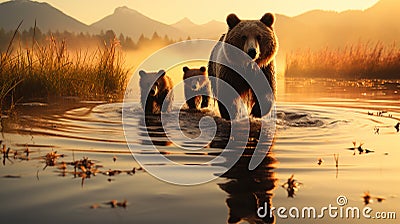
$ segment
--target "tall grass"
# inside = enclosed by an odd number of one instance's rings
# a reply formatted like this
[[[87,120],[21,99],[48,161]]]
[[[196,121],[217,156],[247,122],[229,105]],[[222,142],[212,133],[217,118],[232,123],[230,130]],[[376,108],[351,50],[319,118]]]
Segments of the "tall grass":
[[[126,79],[129,69],[124,67],[124,57],[121,51],[117,40],[112,40],[93,51],[85,50],[69,51],[65,40],[56,40],[53,36],[49,36],[44,44],[38,44],[33,37],[31,45],[25,44],[20,41],[16,40],[16,32],[9,45],[8,49],[4,52],[0,52],[0,98],[2,106],[6,100],[9,103],[11,99],[24,100],[35,98],[45,98],[61,96],[75,96],[87,99],[100,98],[107,98],[113,96],[121,96],[126,86]]]
[[[22,24],[22,21],[18,26],[18,27],[15,31],[9,44],[6,51],[4,52],[0,52],[0,111],[2,111],[3,105],[3,103],[5,99],[10,93],[10,92],[14,91],[15,87],[22,81],[18,76],[14,75],[8,75],[5,73],[11,74],[13,73],[9,73],[18,69],[14,66],[7,63],[9,58],[10,58],[11,53],[11,49],[12,43],[16,35],[19,28]],[[11,93],[11,101],[13,101],[13,93]],[[13,102],[10,102],[11,105],[13,105]]]
[[[349,45],[343,48],[335,49],[326,48],[319,51],[302,51],[300,50],[287,55],[286,58],[286,66],[285,77],[310,77],[333,78],[355,79],[366,78],[373,78],[400,79],[400,48],[397,47],[395,43],[388,45],[378,42],[374,44],[368,42],[366,43],[359,43],[355,45]]]

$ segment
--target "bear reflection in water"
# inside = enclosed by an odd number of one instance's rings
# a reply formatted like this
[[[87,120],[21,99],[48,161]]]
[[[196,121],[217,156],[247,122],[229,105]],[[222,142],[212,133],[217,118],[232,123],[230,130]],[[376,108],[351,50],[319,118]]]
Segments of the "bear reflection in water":
[[[226,203],[229,209],[228,223],[237,223],[244,220],[250,223],[275,223],[275,217],[269,213],[271,209],[272,205],[273,190],[276,188],[277,179],[273,171],[276,167],[277,161],[270,152],[265,157],[260,165],[255,170],[249,170],[248,166],[252,155],[245,155],[241,156],[237,163],[222,176],[228,179],[227,183],[218,184],[221,189],[228,193],[228,198],[226,199]],[[257,210],[263,206],[266,212],[266,216],[263,218],[258,217]]]
[[[226,182],[218,184],[221,189],[227,193],[226,205],[229,207],[228,223],[237,223],[241,221],[246,221],[250,223],[275,223],[275,217],[269,213],[272,203],[273,192],[277,185],[278,180],[275,176],[274,170],[277,164],[277,160],[273,156],[271,151],[264,155],[261,163],[253,170],[249,170],[249,164],[256,147],[270,148],[273,142],[273,135],[269,133],[270,138],[267,137],[263,143],[260,139],[260,128],[269,128],[261,125],[261,120],[257,119],[250,119],[250,129],[246,131],[246,127],[231,125],[230,121],[215,116],[211,118],[215,121],[216,129],[216,133],[213,139],[207,147],[218,149],[224,149],[230,140],[228,152],[224,158],[224,162],[211,164],[214,166],[229,167],[232,161],[239,156],[238,161],[228,171],[221,175],[221,178],[226,178]],[[182,110],[179,112],[181,115],[179,120],[181,130],[193,139],[200,135],[201,131],[198,124],[203,117],[208,114],[204,111],[195,113]],[[172,145],[163,129],[161,122],[161,117],[156,115],[146,115],[146,122],[148,134],[151,138],[151,142],[146,143],[163,146]],[[266,206],[267,215],[263,218],[258,217],[257,212],[258,208]],[[237,154],[242,152],[243,148],[237,148],[235,147],[245,145],[244,152],[240,155]]]
[[[255,155],[254,151],[256,147],[266,147],[271,150],[273,139],[267,137],[263,143],[260,139],[260,121],[252,120],[250,123],[250,129],[249,136],[243,137],[243,130],[231,130],[232,135],[229,139],[236,141],[247,141],[244,151],[237,162],[225,173],[221,177],[227,178],[227,182],[218,185],[223,190],[228,193],[228,197],[226,201],[229,211],[228,223],[237,223],[244,220],[250,223],[275,223],[275,217],[269,213],[272,206],[272,202],[273,192],[277,185],[278,180],[275,176],[275,170],[277,161],[270,150],[266,155],[258,155],[263,157],[262,162],[253,170],[249,170],[249,165],[251,160]],[[258,216],[257,211],[260,207],[264,207],[266,215],[263,219]],[[224,137],[225,141],[213,142],[213,146],[223,146],[227,143]],[[227,156],[225,163],[229,165],[229,159],[236,157]],[[229,149],[233,152],[241,150],[234,147]],[[215,164],[224,166],[224,164]],[[237,144],[230,144],[234,146]]]
[[[169,139],[166,133],[162,124],[161,117],[160,115],[146,114],[143,119],[140,119],[139,124],[139,136],[146,137],[141,139],[141,144],[144,145],[167,146],[172,146],[173,144]],[[147,136],[151,138],[150,139],[146,138]]]

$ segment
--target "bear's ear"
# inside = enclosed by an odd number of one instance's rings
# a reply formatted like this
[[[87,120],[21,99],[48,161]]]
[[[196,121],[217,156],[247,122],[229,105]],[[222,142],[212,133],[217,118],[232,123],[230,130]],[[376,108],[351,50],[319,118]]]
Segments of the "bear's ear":
[[[166,74],[165,70],[159,70],[158,75],[161,77],[165,75]]]
[[[229,27],[229,29],[230,29],[234,28],[237,24],[241,22],[241,20],[236,16],[238,15],[236,15],[232,13],[233,14],[230,14],[228,15],[226,20]]]
[[[275,19],[274,15],[270,13],[267,13],[259,20],[267,26],[269,27],[273,27],[272,26],[274,23]]]
[[[186,65],[184,68],[183,66],[183,72],[184,72],[187,73],[185,72],[189,71],[189,69]]]
[[[140,70],[139,73],[140,77],[147,75],[146,74],[146,72],[142,70]]]
[[[201,72],[205,72],[206,70],[206,69],[203,65],[200,69]]]

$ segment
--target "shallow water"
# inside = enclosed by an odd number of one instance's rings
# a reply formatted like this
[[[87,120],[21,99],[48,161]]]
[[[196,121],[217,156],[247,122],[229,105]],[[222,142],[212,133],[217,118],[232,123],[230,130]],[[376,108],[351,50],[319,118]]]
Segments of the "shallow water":
[[[215,118],[219,130],[205,129],[210,134],[217,133],[217,137],[209,144],[207,140],[189,141],[184,137],[195,138],[200,134],[197,122],[191,122],[205,114],[213,116],[209,111],[194,115],[186,111],[181,113],[181,126],[185,135],[181,136],[173,126],[165,132],[161,127],[157,116],[147,119],[147,129],[139,112],[139,103],[125,107],[120,103],[82,102],[63,110],[58,106],[35,104],[21,105],[15,118],[2,118],[2,143],[11,148],[8,155],[1,154],[0,181],[2,189],[0,193],[1,223],[21,223],[25,222],[46,223],[54,222],[141,223],[225,223],[229,222],[258,223],[396,223],[396,220],[330,218],[327,212],[322,219],[283,218],[276,214],[271,218],[260,219],[255,211],[262,206],[292,208],[315,207],[317,211],[326,205],[338,206],[336,199],[342,195],[347,197],[348,203],[342,208],[357,207],[361,210],[368,206],[375,212],[395,212],[399,216],[400,194],[398,172],[400,168],[400,135],[394,127],[400,118],[399,81],[371,81],[343,82],[328,80],[299,80],[288,80],[279,89],[276,132],[271,150],[254,171],[247,170],[257,133],[253,131],[245,152],[233,167],[223,174],[228,158],[214,161],[199,173],[189,169],[175,173],[176,164],[158,163],[158,157],[148,149],[153,144],[168,158],[180,164],[197,165],[205,163],[217,157],[228,140],[229,130],[225,121]],[[121,117],[124,109],[129,110],[129,129],[133,136],[134,154],[146,157],[151,169],[188,179],[203,175],[213,175],[214,180],[200,185],[182,186],[161,181],[146,171],[140,169],[127,146],[122,127]],[[83,172],[78,164],[75,173],[73,161],[82,160],[85,156],[95,164],[88,172]],[[108,203],[113,200],[127,201],[127,206],[114,208]],[[365,205],[362,196],[368,191],[372,197],[373,203]],[[55,160],[44,158],[49,152],[58,152]],[[293,175],[295,188],[288,188],[288,180]],[[256,127],[259,121],[251,121],[252,128]],[[360,155],[357,148],[361,143],[363,151]],[[206,145],[203,150],[192,150]],[[183,146],[187,149],[182,151],[177,145]],[[377,115],[379,111],[384,112],[381,117]],[[380,196],[386,200],[378,202]],[[356,150],[352,150],[354,141]],[[30,153],[25,153],[27,147]]]

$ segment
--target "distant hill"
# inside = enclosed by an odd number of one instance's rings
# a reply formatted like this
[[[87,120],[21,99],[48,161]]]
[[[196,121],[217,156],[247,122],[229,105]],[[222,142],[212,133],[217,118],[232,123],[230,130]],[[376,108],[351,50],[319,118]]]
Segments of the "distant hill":
[[[288,35],[293,37],[282,43],[286,44],[285,48],[289,49],[293,49],[306,46],[312,49],[326,47],[324,46],[339,47],[348,44],[356,43],[360,41],[376,43],[376,41],[381,41],[387,43],[391,43],[400,41],[400,26],[398,21],[400,21],[400,15],[397,0],[381,0],[373,6],[365,10],[350,10],[338,13],[330,11],[314,10],[289,19],[288,22],[302,24],[301,30],[296,26],[286,24],[276,25],[282,37]],[[301,41],[296,40],[300,37]]]
[[[356,44],[361,41],[375,44],[378,40],[388,44],[400,41],[400,13],[398,13],[398,0],[381,0],[371,7],[365,10],[351,10],[340,12],[317,10],[310,11],[295,17],[290,17],[276,13],[276,22],[274,26],[280,43],[280,51],[284,53],[294,51],[298,49],[320,49],[328,46],[332,48],[341,47],[347,45]],[[212,22],[207,24],[199,25],[195,24],[185,17],[183,20],[171,25],[178,29],[185,30],[192,38],[211,38],[216,39],[227,30],[225,22]]]
[[[173,24],[171,24],[171,26],[181,30],[187,30],[192,29],[198,26],[198,25],[192,22],[189,18],[186,17],[181,20]]]
[[[213,20],[207,23],[199,25],[194,23],[187,18],[185,18],[172,25],[171,23],[171,26],[183,31],[193,38],[205,38],[218,39],[221,35],[222,33],[226,32],[227,28],[227,27],[226,23]]]
[[[5,2],[0,4],[0,27],[7,31],[16,29],[19,23],[23,20],[23,23],[20,30],[26,30],[34,26],[35,20],[41,30],[45,32],[50,31],[57,31],[57,30],[61,32],[66,30],[73,32],[85,32],[94,31],[90,27],[71,17],[65,14],[59,10],[46,3],[41,3],[33,1],[23,0],[17,0]]]
[[[117,34],[122,33],[127,36],[129,36],[136,40],[143,34],[148,37],[152,36],[155,31],[158,35],[162,37],[167,34],[171,38],[177,39],[182,38],[186,38],[188,34],[178,29],[168,25],[149,18],[145,16],[137,11],[126,7],[120,7],[115,9],[114,14],[107,16],[99,21],[94,23],[90,26],[96,29],[103,30],[107,30],[111,29]]]
[[[352,10],[341,12],[315,10],[293,17],[277,14],[275,27],[280,43],[280,52],[289,52],[298,49],[320,49],[326,47],[342,47],[347,44],[353,44],[361,41],[375,43],[379,41],[386,43],[400,42],[400,15],[398,7],[398,0],[381,0],[367,10]],[[176,40],[185,39],[189,36],[193,38],[205,38],[218,39],[222,33],[226,33],[227,27],[225,21],[211,21],[205,24],[195,24],[186,17],[174,24],[169,25],[152,19],[133,9],[122,7],[116,8],[114,13],[88,26],[69,16],[48,4],[25,0],[16,0],[0,4],[0,28],[7,30],[14,30],[20,21],[24,20],[22,30],[32,27],[36,19],[39,28],[45,31],[64,31],[97,33],[112,29],[118,36],[121,32],[126,36],[131,36],[135,42],[141,34],[151,37],[155,31],[162,37],[166,35]]]

